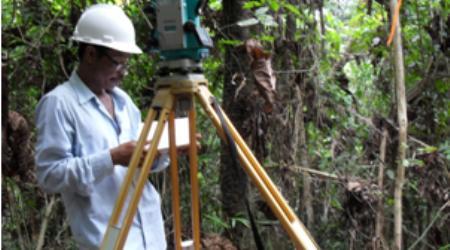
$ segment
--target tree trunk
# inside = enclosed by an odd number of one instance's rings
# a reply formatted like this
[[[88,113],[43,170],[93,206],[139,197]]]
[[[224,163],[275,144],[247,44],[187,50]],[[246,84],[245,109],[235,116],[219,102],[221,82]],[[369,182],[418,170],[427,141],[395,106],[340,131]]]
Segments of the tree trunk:
[[[246,174],[240,166],[235,166],[227,146],[222,142],[220,174],[220,182],[222,197],[222,204],[224,215],[230,225],[232,218],[240,216],[245,213],[245,202],[247,195],[247,189],[248,183]],[[246,55],[237,53],[232,47],[226,49],[225,68],[223,98],[223,108],[236,128],[245,140],[245,132],[242,125],[249,116],[246,103],[242,103],[244,98],[235,99],[234,96],[239,83],[232,85],[234,75],[239,74],[244,75],[244,72],[249,72],[248,68],[248,64],[243,63],[246,59]],[[243,40],[248,37],[247,31],[239,26],[235,25],[237,21],[244,19],[243,0],[225,0],[223,3],[223,13],[222,26],[225,27],[224,32],[225,36],[230,39]],[[238,223],[228,231],[226,236],[230,238],[236,246],[239,246],[245,230],[245,226]]]
[[[395,31],[393,43],[394,62],[396,90],[397,115],[399,130],[398,152],[397,159],[397,171],[395,183],[394,200],[394,235],[395,249],[402,250],[402,189],[404,184],[405,174],[405,169],[404,162],[406,157],[407,143],[407,112],[405,88],[404,77],[404,70],[402,46],[401,34],[400,17],[399,16],[395,25],[397,26]],[[390,0],[391,17],[394,17],[397,1],[395,0]]]
[[[310,168],[309,164],[307,148],[306,141],[306,134],[304,121],[303,102],[302,94],[299,86],[296,86],[296,89],[298,101],[298,106],[296,112],[296,123],[298,127],[299,145],[300,150],[299,155],[301,166],[305,168]],[[306,227],[312,228],[314,221],[314,217],[313,202],[311,186],[311,177],[309,173],[305,172],[303,174],[303,191],[304,211],[306,211]]]
[[[271,132],[271,143],[273,147],[271,151],[271,158],[279,167],[278,171],[281,175],[281,184],[279,187],[283,194],[294,207],[295,210],[299,210],[300,203],[298,187],[296,188],[297,179],[290,171],[286,171],[289,167],[298,165],[296,159],[298,144],[298,130],[294,111],[298,103],[295,89],[296,81],[295,83],[296,75],[294,72],[296,68],[293,58],[295,57],[297,44],[296,44],[294,36],[296,28],[295,23],[295,19],[291,14],[287,14],[285,23],[279,18],[279,33],[283,35],[277,38],[275,52],[276,50],[277,68],[281,69],[284,73],[277,75],[276,93],[279,98],[276,111],[272,114],[273,118],[270,120]]]
[[[380,159],[378,175],[378,185],[380,192],[378,199],[376,216],[375,235],[375,244],[374,249],[386,249],[385,240],[383,235],[384,221],[384,173],[386,154],[386,144],[388,136],[388,132],[385,124],[383,126],[380,145]]]
[[[280,59],[280,67],[285,73],[279,75],[280,77],[277,83],[277,91],[280,102],[280,109],[276,114],[279,119],[273,119],[273,139],[272,144],[274,145],[272,157],[276,161],[282,170],[289,166],[300,166],[310,169],[306,144],[306,138],[304,106],[306,105],[304,96],[307,83],[310,80],[306,73],[294,73],[297,69],[311,68],[311,55],[308,51],[308,44],[302,42],[297,40],[294,35],[297,29],[295,16],[288,11],[286,21],[286,25],[281,27],[280,34],[285,34],[285,37],[281,37],[277,42],[277,54]],[[309,173],[302,173],[303,182],[302,189],[295,188],[298,181],[289,171],[284,171],[282,176],[283,182],[283,192],[293,204],[292,197],[296,197],[294,208],[297,212],[301,211],[302,216],[305,220],[307,227],[311,227],[314,216],[312,203],[311,178]],[[294,5],[299,5],[298,1],[291,0],[290,3]],[[295,62],[295,57],[303,59],[298,63]],[[311,29],[307,29],[309,33]]]
[[[8,128],[7,124],[9,119],[9,83],[8,79],[7,74],[4,70],[8,68],[5,66],[7,62],[3,63],[2,64],[2,103],[1,112],[2,112],[1,116],[2,132],[2,170],[4,171],[6,166],[7,158],[6,154],[7,150],[6,149],[8,145],[8,140],[7,138],[9,137]]]

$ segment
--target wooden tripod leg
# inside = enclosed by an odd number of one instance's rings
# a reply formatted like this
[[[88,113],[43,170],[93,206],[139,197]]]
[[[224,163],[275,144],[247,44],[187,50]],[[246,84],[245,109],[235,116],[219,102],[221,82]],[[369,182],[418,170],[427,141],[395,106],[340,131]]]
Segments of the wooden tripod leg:
[[[235,142],[236,142],[238,155],[243,168],[250,177],[261,193],[264,198],[283,226],[292,240],[293,240],[297,249],[318,249],[317,245],[312,238],[307,230],[293,212],[266,173],[247,146],[225,114],[222,112],[226,123]],[[213,96],[210,93],[206,86],[200,86],[197,96],[202,106],[218,131],[219,135],[225,140],[224,133],[221,122],[215,111],[211,106]]]
[[[156,129],[148,152],[144,160],[137,183],[124,219],[124,222],[121,230],[118,236],[117,243],[115,249],[123,249],[130,228],[137,209],[138,204],[142,195],[143,189],[148,179],[149,174],[158,150],[158,145],[161,138],[167,117],[170,110],[164,108],[160,113],[160,115]]]
[[[191,108],[189,112],[189,134],[190,138],[189,153],[190,176],[191,194],[191,204],[192,224],[194,247],[195,250],[200,250],[200,208],[199,195],[198,170],[197,140],[196,137],[196,114],[194,102],[194,98],[191,97],[192,101],[191,104]]]
[[[150,169],[156,156],[158,146],[169,111],[173,108],[173,94],[167,89],[158,90],[152,102],[151,108],[145,121],[143,129],[134,152],[133,153],[128,170],[120,191],[116,204],[100,249],[105,250],[109,250],[113,249],[120,250],[123,248],[125,242],[141,196],[145,183],[150,172]],[[119,224],[119,218],[122,212],[126,197],[130,192],[130,187],[134,178],[139,163],[143,154],[143,150],[152,123],[156,116],[157,109],[159,113],[159,121],[148,152],[144,160],[136,186],[132,195],[131,203],[128,207],[123,225],[122,223],[122,229]]]
[[[172,187],[172,211],[173,215],[174,237],[174,244],[176,250],[181,250],[181,244],[182,240],[181,235],[181,218],[180,203],[179,186],[177,154],[176,144],[175,137],[175,123],[174,125],[175,114],[172,110],[169,115],[169,152],[171,164],[170,169],[170,176]]]
[[[125,200],[129,192],[132,182],[134,176],[142,154],[146,139],[148,135],[152,121],[154,120],[156,115],[156,111],[151,107],[145,120],[143,128],[141,134],[137,143],[136,150],[134,151],[128,167],[128,170],[121,188],[111,217],[102,244],[101,249],[112,249],[114,246],[117,239],[118,230],[119,230],[118,224],[120,215],[122,212]]]

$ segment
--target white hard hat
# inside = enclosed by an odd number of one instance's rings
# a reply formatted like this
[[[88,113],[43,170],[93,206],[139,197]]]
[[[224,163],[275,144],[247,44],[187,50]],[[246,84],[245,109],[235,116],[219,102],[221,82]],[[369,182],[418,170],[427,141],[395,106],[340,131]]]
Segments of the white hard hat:
[[[98,45],[110,48],[119,51],[127,53],[136,53],[134,54],[142,53],[142,50],[135,44],[135,32],[133,24],[120,7],[112,4],[96,4],[85,10],[78,21],[73,35],[70,39],[80,42]]]

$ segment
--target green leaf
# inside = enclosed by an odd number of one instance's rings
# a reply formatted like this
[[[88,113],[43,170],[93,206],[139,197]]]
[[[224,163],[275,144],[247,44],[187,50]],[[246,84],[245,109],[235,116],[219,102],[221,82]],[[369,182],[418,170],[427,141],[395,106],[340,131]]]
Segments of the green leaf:
[[[419,151],[427,154],[433,153],[439,150],[438,149],[438,148],[434,146],[425,146],[427,147],[420,148]]]
[[[403,159],[402,164],[402,165],[406,167],[410,166],[410,161],[407,159]]]
[[[331,199],[330,204],[331,206],[337,209],[342,210],[343,208],[341,204],[338,199]]]
[[[389,170],[386,171],[386,174],[389,179],[394,180],[395,176],[394,171],[389,169]]]
[[[439,151],[443,153],[447,159],[448,160],[450,161],[450,144],[449,146],[447,141],[446,143],[442,144],[440,147]]]
[[[239,223],[247,227],[248,228],[250,228],[250,224],[248,220],[244,218],[234,217],[236,218],[232,218],[232,227],[235,227],[237,223]]]
[[[270,15],[260,15],[262,16],[258,16],[258,18],[260,21],[264,26],[277,27],[278,25],[274,20],[272,16]]]
[[[267,15],[266,14],[269,9],[268,7],[261,7],[257,9],[256,8],[254,15],[255,13],[255,16],[263,15]]]
[[[284,8],[289,12],[299,17],[301,16],[301,13],[298,7],[294,5],[284,2],[282,2],[282,4],[283,8]]]
[[[249,1],[245,3],[242,8],[246,10],[252,9],[256,7],[259,7],[263,5],[263,3],[259,1]]]
[[[238,40],[226,39],[222,39],[224,40],[220,40],[219,43],[219,44],[223,46],[223,45],[227,45],[236,46],[242,43],[242,41]]]
[[[450,250],[450,244],[447,244],[447,245],[439,247],[439,250]]]
[[[279,1],[275,0],[269,0],[268,3],[270,7],[270,9],[276,12],[279,10],[280,6]]]
[[[223,6],[222,5],[222,1],[218,0],[209,0],[208,3],[209,7],[213,10],[217,11],[221,10]]]
[[[447,82],[443,80],[437,80],[435,84],[436,88],[439,92],[439,93],[444,94],[449,92],[450,90],[450,85],[448,81]]]
[[[219,217],[214,214],[206,214],[206,216],[204,216],[212,222],[212,223],[225,229],[229,229],[231,227],[226,223]]]
[[[422,167],[425,165],[423,161],[418,159],[413,159],[409,160],[409,165],[405,167],[417,166]]]
[[[259,23],[258,19],[254,18],[248,18],[250,19],[242,20],[237,22],[237,25],[241,27],[245,27],[255,25]]]
[[[268,42],[272,42],[276,39],[275,38],[274,36],[266,35],[261,35],[263,36],[259,36],[259,39],[262,41]]]
[[[391,207],[394,206],[395,200],[392,198],[390,197],[386,199],[386,204]]]

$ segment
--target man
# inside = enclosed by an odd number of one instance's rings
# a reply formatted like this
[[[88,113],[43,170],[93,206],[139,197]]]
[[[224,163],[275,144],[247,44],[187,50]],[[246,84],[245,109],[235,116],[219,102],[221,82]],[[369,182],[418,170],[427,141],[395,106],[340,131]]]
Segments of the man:
[[[36,148],[37,175],[39,185],[46,191],[52,193],[60,193],[68,216],[73,236],[80,249],[98,249],[103,238],[133,151],[138,137],[138,126],[141,121],[140,112],[127,94],[118,87],[127,70],[127,61],[131,55],[143,52],[135,43],[135,33],[133,25],[129,19],[119,7],[107,4],[97,4],[87,9],[79,19],[72,38],[79,43],[79,65],[68,80],[43,97],[36,110],[37,141]],[[166,244],[159,195],[149,181],[146,185],[125,244],[125,249],[166,249]],[[169,161],[167,155],[162,155],[155,162],[153,167],[159,169],[165,168]]]

